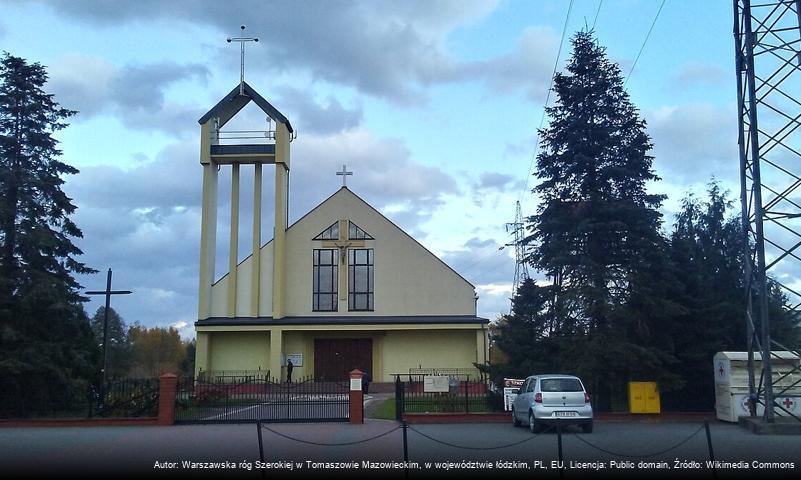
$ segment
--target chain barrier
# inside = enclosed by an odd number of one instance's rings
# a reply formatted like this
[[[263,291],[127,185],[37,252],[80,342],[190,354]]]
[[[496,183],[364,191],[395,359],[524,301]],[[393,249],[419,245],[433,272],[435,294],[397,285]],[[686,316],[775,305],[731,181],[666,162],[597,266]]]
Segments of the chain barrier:
[[[270,428],[264,424],[260,424],[260,427],[276,435],[295,442],[311,445],[320,446],[347,446],[365,443],[390,434],[402,428],[402,426],[398,426],[390,430],[374,436],[356,441],[336,443],[323,443],[310,441],[296,438],[277,431]]]
[[[639,459],[640,458],[645,458],[652,457],[664,454],[676,449],[683,445],[700,433],[700,432],[706,428],[704,424],[693,433],[691,435],[672,446],[666,449],[656,452],[648,454],[638,454],[634,455],[615,452],[599,447],[586,440],[577,434],[573,434],[578,440],[592,448],[607,454],[615,456]]]
[[[553,429],[555,427],[550,427],[526,439],[508,444],[490,447],[477,447],[458,445],[434,438],[408,425],[408,429],[409,429],[426,438],[437,443],[455,448],[469,450],[478,450],[482,451],[503,449],[522,444],[528,442]]]

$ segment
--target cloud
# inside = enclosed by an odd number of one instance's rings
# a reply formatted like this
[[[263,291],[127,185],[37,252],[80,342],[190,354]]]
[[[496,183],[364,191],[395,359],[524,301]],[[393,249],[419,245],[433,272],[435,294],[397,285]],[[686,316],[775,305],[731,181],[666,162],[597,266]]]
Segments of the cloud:
[[[82,167],[80,174],[68,179],[68,186],[80,194],[74,198],[78,203],[111,209],[122,208],[147,212],[151,219],[157,218],[153,213],[178,208],[200,207],[201,170],[197,160],[197,147],[194,141],[169,144],[152,160],[141,160],[131,168],[127,169],[109,165],[91,166]]]
[[[481,240],[475,237],[467,241],[462,249],[446,251],[441,255],[442,260],[473,284],[497,283],[508,282],[513,278],[515,261],[510,255],[510,249],[499,250],[499,243],[493,239],[487,239]]]
[[[465,64],[461,69],[461,78],[471,78],[483,81],[490,90],[508,93],[521,93],[531,100],[544,101],[550,83],[553,65],[558,47],[558,38],[554,30],[549,27],[528,27],[523,32],[518,42],[516,49],[510,53],[492,59]]]
[[[530,159],[531,157],[537,149],[538,145],[538,134],[527,135],[523,140],[507,141],[504,146],[504,156],[513,158],[520,157],[524,157]]]
[[[259,36],[261,42],[248,51],[249,58],[256,59],[247,65],[250,75],[303,72],[313,80],[353,87],[361,93],[403,104],[421,104],[427,100],[425,86],[457,82],[482,82],[493,92],[525,95],[529,99],[541,101],[546,95],[558,46],[558,34],[549,27],[533,26],[525,29],[511,52],[492,58],[466,61],[458,59],[446,48],[448,35],[458,28],[465,28],[495,10],[497,1],[482,1],[394,2],[390,1],[294,2],[272,2],[273,6],[255,9],[245,0],[209,4],[197,9],[194,2],[145,0],[118,5],[100,4],[88,0],[74,0],[49,3],[58,13],[105,27],[117,24],[158,20],[179,21],[210,26],[221,32],[220,40],[231,33],[230,11],[246,12],[244,20],[250,34]],[[238,58],[227,45],[220,43],[219,47],[212,47],[213,63],[232,69],[238,68]],[[328,108],[335,114],[342,106],[328,100]],[[301,108],[309,106],[299,101]]]
[[[510,303],[510,299],[512,295],[512,282],[505,283],[493,283],[477,285],[476,292],[479,297],[477,307],[477,315],[481,317],[490,319],[491,321],[496,319],[501,315],[509,313]]]
[[[344,163],[355,175],[347,179],[350,188],[381,211],[389,212],[388,216],[412,233],[418,225],[425,221],[445,200],[445,195],[458,193],[457,183],[451,176],[439,168],[422,164],[409,157],[410,153],[402,141],[395,139],[378,139],[365,129],[356,129],[335,135],[303,137],[293,143],[292,177],[293,218],[297,218],[337,189],[341,178],[333,175]]]
[[[278,101],[286,111],[292,111],[294,126],[296,119],[299,130],[309,133],[325,135],[355,128],[362,124],[363,118],[363,112],[361,104],[350,109],[344,107],[335,97],[327,97],[325,106],[316,102],[312,96],[306,91],[286,86],[276,89],[276,93],[279,97]]]
[[[72,0],[47,3],[60,14],[104,27],[132,22],[149,22],[159,20],[215,26],[222,35],[232,34],[231,12],[239,12],[250,33],[260,37],[259,47],[251,49],[249,56],[263,60],[253,62],[252,72],[283,72],[300,69],[311,74],[312,78],[354,87],[365,93],[403,103],[419,103],[425,99],[419,86],[450,80],[457,74],[457,62],[444,50],[444,38],[456,27],[468,24],[486,15],[495,8],[497,1],[475,1],[453,0],[434,2],[353,1],[329,2],[274,2],[254,8],[252,2],[243,0],[206,4],[200,9],[194,1],[177,1],[145,0],[112,4],[87,0]],[[220,45],[217,63],[224,62],[234,65],[234,57],[225,45]]]
[[[110,94],[116,102],[125,108],[143,110],[150,113],[158,112],[164,104],[164,89],[172,84],[180,81],[196,79],[205,83],[210,74],[208,68],[199,64],[178,64],[167,62],[161,62],[156,64],[140,65],[128,65],[119,70],[110,85]]]
[[[504,174],[496,172],[482,172],[477,183],[477,188],[483,190],[492,190],[503,191],[511,189],[518,190],[523,186],[524,182],[511,175]]]
[[[99,113],[108,106],[109,86],[116,74],[115,69],[110,63],[98,57],[79,54],[70,54],[62,57],[52,63],[48,68],[49,75],[48,88],[55,96],[56,101],[65,107],[78,110],[81,114],[78,118],[88,118]]]
[[[49,68],[50,76],[48,87],[55,95],[57,101],[66,107],[79,110],[78,121],[102,114],[111,114],[117,116],[125,126],[143,130],[158,130],[173,134],[189,131],[194,122],[202,113],[202,107],[176,104],[165,100],[165,91],[170,87],[181,82],[199,82],[205,85],[210,75],[209,69],[200,64],[181,64],[166,62],[144,65],[128,65],[118,68],[98,57],[71,54],[59,58]]]
[[[699,62],[690,62],[681,66],[679,70],[673,77],[673,84],[674,88],[683,89],[701,86],[709,87],[723,84],[728,76],[726,70],[719,65]]]
[[[496,246],[495,240],[491,239],[486,239],[482,240],[477,237],[471,237],[468,241],[464,243],[464,247],[468,249],[478,249],[492,246]]]
[[[648,123],[648,131],[652,137],[654,146],[653,152],[657,173],[664,177],[683,182],[706,181],[712,174],[722,179],[729,179],[738,176],[737,122],[736,111],[729,107],[720,107],[705,103],[699,103],[665,107],[643,113]]]

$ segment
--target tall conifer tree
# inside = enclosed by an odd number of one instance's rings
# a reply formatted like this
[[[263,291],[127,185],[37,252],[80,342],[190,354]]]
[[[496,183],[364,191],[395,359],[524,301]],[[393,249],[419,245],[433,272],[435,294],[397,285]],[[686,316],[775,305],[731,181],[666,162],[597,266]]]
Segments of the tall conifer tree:
[[[82,233],[69,217],[76,208],[61,188],[66,174],[76,174],[77,170],[59,160],[60,152],[54,133],[66,127],[65,120],[76,112],[60,107],[44,89],[48,74],[42,65],[5,53],[0,60],[0,385],[0,408],[23,413],[55,407],[52,400],[65,401],[86,395],[81,382],[92,374],[96,349],[78,290],[80,286],[72,275],[93,272],[75,258],[82,253],[71,241]]]
[[[550,122],[548,127],[540,131],[542,151],[537,158],[536,175],[541,182],[534,188],[541,198],[537,213],[528,219],[530,234],[525,242],[533,246],[531,260],[534,266],[554,278],[558,285],[555,312],[562,320],[565,333],[589,333],[609,326],[610,310],[625,299],[630,292],[633,271],[650,261],[649,255],[661,240],[659,233],[661,218],[658,208],[665,197],[646,193],[646,182],[659,180],[652,169],[651,142],[642,119],[623,88],[623,80],[618,66],[607,59],[604,48],[597,44],[591,32],[578,32],[572,40],[573,52],[565,72],[555,74],[553,89],[557,97],[556,104],[546,109]]]

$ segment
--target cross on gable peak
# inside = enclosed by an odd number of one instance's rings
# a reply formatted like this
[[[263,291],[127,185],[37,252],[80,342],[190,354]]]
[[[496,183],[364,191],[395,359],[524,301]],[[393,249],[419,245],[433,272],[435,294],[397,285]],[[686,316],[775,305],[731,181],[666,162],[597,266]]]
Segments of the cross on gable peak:
[[[345,164],[342,165],[342,170],[336,172],[336,175],[341,176],[342,176],[343,183],[343,187],[346,187],[346,180],[347,176],[352,175],[353,175],[353,171],[348,171]]]

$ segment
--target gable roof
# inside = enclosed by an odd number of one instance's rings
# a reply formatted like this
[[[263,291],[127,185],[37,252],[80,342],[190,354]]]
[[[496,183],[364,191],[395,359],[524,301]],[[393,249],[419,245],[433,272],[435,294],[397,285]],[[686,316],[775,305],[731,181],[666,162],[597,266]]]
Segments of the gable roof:
[[[215,116],[220,118],[220,127],[225,124],[252,100],[265,113],[275,121],[286,125],[291,134],[293,129],[288,119],[257,92],[246,82],[243,82],[243,89],[244,95],[240,95],[240,86],[238,85],[221,100],[211,109],[198,120],[198,124],[204,124],[210,119]]]
[[[358,195],[345,186],[342,187],[297,220],[287,227],[288,230],[303,220],[312,213],[344,190],[353,196],[410,239],[443,265],[468,284],[475,289],[475,286],[469,281],[436,255],[392,221]]]

